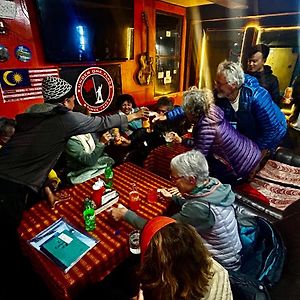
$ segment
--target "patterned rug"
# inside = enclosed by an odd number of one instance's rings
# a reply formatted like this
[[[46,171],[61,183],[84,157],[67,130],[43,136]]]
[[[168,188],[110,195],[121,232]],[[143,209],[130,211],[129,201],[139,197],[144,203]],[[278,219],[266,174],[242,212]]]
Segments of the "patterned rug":
[[[273,183],[263,180],[259,178],[253,178],[255,179],[251,182],[251,186],[257,190],[259,192],[269,199],[269,202],[270,206],[274,207],[280,210],[283,210],[288,206],[297,200],[300,199],[300,190],[299,188],[289,187]]]
[[[269,160],[263,168],[263,169],[258,172],[250,184],[242,184],[236,187],[236,192],[248,198],[255,206],[255,203],[260,203],[269,204],[270,206],[282,211],[288,206],[294,202],[300,199],[300,168],[292,166],[273,160]],[[269,203],[265,200],[267,199]]]
[[[256,178],[259,178],[276,183],[288,186],[291,186],[300,189],[300,168],[298,167],[291,166],[280,162],[272,160],[268,160],[268,161],[262,170],[261,170],[257,173]]]

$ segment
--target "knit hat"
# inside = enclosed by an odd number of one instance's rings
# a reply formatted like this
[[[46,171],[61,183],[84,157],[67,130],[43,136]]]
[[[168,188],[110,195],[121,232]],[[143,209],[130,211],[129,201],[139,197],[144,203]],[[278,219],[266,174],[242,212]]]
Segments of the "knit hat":
[[[48,76],[43,79],[42,86],[42,92],[44,99],[45,102],[52,100],[60,99],[62,97],[67,94],[72,89],[72,85],[71,85],[63,79],[56,77],[55,77]]]
[[[149,245],[151,240],[156,233],[161,229],[169,224],[177,222],[173,219],[168,217],[163,216],[159,216],[154,218],[147,222],[143,229],[141,237],[141,257],[143,260],[143,257]]]

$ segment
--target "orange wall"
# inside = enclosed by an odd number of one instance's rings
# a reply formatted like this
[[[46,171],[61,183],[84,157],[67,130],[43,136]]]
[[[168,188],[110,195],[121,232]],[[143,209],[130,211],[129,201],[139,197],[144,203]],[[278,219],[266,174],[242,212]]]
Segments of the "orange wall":
[[[152,82],[149,86],[142,86],[137,83],[135,79],[136,73],[139,68],[139,54],[145,51],[145,42],[146,38],[143,29],[142,17],[141,17],[143,10],[147,13],[149,21],[149,52],[150,56],[155,57],[155,10],[166,11],[175,14],[184,15],[184,30],[182,46],[182,56],[180,86],[180,93],[170,95],[175,99],[175,104],[181,104],[183,84],[184,72],[183,68],[184,64],[184,49],[186,21],[186,10],[178,6],[168,4],[164,2],[151,0],[134,0],[135,13],[134,24],[134,60],[120,62],[121,67],[122,87],[123,93],[129,93],[133,95],[138,105],[143,105],[150,104],[155,102],[154,93],[154,86]],[[0,69],[6,70],[22,68],[25,69],[49,67],[59,67],[64,65],[54,65],[46,62],[39,32],[37,17],[33,3],[33,0],[26,0],[26,6],[24,7],[25,2],[21,0],[15,0],[17,7],[17,14],[15,19],[3,19],[6,29],[6,34],[0,35],[0,44],[9,49],[10,57],[8,61],[0,63]],[[14,117],[17,113],[22,113],[26,108],[34,103],[41,102],[42,99],[27,101],[20,101],[3,103],[2,95],[0,92],[0,116]],[[14,48],[19,45],[24,45],[31,49],[32,53],[32,59],[27,62],[22,62],[15,58],[14,53]],[[100,66],[106,64],[94,63]],[[88,66],[86,63],[81,66]]]

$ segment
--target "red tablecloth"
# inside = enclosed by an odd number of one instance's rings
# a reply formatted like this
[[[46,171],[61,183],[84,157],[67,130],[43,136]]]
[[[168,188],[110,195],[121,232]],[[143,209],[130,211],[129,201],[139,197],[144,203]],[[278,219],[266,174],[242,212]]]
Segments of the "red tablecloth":
[[[82,214],[83,208],[83,200],[91,195],[92,191],[92,186],[96,178],[75,186],[67,190],[71,196],[70,200],[56,205],[55,209],[51,209],[45,201],[40,202],[24,213],[23,219],[19,228],[21,243],[24,252],[30,259],[34,268],[43,278],[56,299],[71,299],[78,293],[79,289],[83,287],[88,283],[100,281],[129,256],[128,235],[133,228],[124,221],[120,222],[114,221],[108,212],[102,212],[96,216],[96,229],[90,234],[101,241],[92,249],[73,267],[65,274],[51,261],[28,244],[27,241],[58,219],[63,216],[68,221],[79,230],[84,231],[84,222]],[[172,185],[169,181],[131,163],[126,163],[119,166],[114,169],[114,187],[120,194],[119,202],[128,207],[129,198],[128,193],[134,181],[140,194],[141,204],[137,213],[145,218],[150,219],[157,215],[161,215],[167,210],[168,202],[147,203],[146,195],[148,188],[171,187]]]
[[[169,178],[170,174],[170,162],[172,158],[191,149],[181,144],[170,144],[166,145],[163,145],[156,148],[151,151],[144,162],[144,168],[158,175],[167,179]]]

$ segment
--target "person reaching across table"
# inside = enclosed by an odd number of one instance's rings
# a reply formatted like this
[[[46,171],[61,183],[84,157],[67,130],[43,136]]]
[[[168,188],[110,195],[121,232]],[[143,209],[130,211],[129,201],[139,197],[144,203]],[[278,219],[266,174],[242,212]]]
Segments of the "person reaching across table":
[[[257,145],[251,140],[238,132],[224,117],[224,111],[214,104],[214,98],[212,92],[207,89],[198,89],[192,86],[188,91],[184,92],[184,98],[182,107],[170,112],[167,116],[168,120],[177,119],[180,117],[186,116],[189,121],[194,124],[192,134],[192,138],[183,139],[174,132],[171,132],[170,139],[176,143],[182,143],[199,150],[207,157],[211,175],[218,178],[222,183],[235,183],[239,180],[245,180],[256,170],[261,160],[261,153]]]
[[[161,192],[165,198],[173,201],[180,207],[180,211],[171,217],[179,222],[191,224],[202,237],[204,244],[215,259],[227,269],[237,270],[240,266],[240,253],[242,246],[239,237],[237,223],[233,206],[235,199],[235,195],[232,190],[230,185],[222,183],[215,178],[209,176],[208,165],[204,156],[199,150],[192,150],[185,153],[178,155],[171,160],[170,168],[171,170],[171,180],[178,189],[182,196],[177,196],[173,190],[162,189]],[[137,228],[143,228],[147,221],[139,216],[134,212],[126,208],[113,208],[111,212],[113,219],[118,220],[123,219]]]
[[[20,268],[18,264],[22,257],[19,245],[17,229],[22,217],[22,213],[27,207],[31,194],[36,194],[42,189],[50,171],[54,166],[63,151],[68,139],[72,136],[92,132],[100,132],[115,127],[126,126],[132,120],[143,117],[147,113],[142,110],[126,116],[117,114],[108,116],[93,117],[73,112],[63,105],[65,101],[74,103],[75,96],[71,85],[63,79],[48,76],[43,79],[42,86],[43,96],[45,103],[35,104],[35,113],[25,113],[16,116],[17,125],[15,133],[0,152],[0,230],[1,240],[0,255],[2,259],[1,272],[2,278],[1,299],[13,298],[13,293],[18,291],[9,288],[12,282],[22,282],[22,278],[16,279],[16,276],[24,277],[19,272]]]

